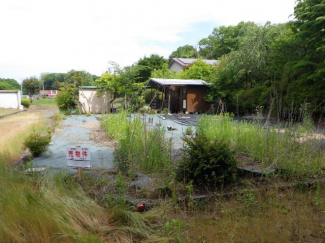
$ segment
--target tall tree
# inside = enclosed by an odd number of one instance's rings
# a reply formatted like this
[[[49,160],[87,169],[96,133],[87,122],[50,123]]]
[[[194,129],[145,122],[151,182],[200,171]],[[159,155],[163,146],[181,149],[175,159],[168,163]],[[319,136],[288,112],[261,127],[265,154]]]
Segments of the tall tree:
[[[199,55],[201,58],[212,59],[218,59],[222,56],[231,52],[232,51],[238,50],[238,45],[240,37],[242,37],[250,26],[256,26],[256,24],[249,22],[241,22],[236,26],[221,26],[214,29],[211,35],[207,38],[202,39],[199,43]]]
[[[72,83],[76,85],[77,87],[80,86],[84,85],[85,86],[90,85],[92,84],[94,80],[93,81],[93,76],[89,73],[85,71],[80,71],[72,70],[67,73],[66,80],[67,83]]]
[[[197,58],[198,56],[197,50],[191,45],[183,45],[185,46],[178,47],[176,51],[173,51],[169,57],[170,59],[173,58]]]
[[[0,90],[20,90],[21,86],[16,80],[12,79],[4,79],[0,78]]]
[[[41,87],[41,82],[35,77],[29,77],[31,78],[24,79],[22,85],[24,87],[22,88],[26,90],[29,96],[32,103],[32,95],[34,95],[38,93]]]
[[[133,66],[133,69],[138,69],[138,77],[137,82],[144,82],[148,81],[151,76],[151,73],[155,70],[161,69],[163,66],[163,65],[167,63],[167,60],[161,56],[153,54],[149,57],[145,57],[140,59],[137,63],[137,64]]]

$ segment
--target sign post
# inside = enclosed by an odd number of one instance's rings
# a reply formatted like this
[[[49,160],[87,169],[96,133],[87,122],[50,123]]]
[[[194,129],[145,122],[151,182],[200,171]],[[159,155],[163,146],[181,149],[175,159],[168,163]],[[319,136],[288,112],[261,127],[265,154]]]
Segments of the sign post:
[[[91,160],[90,155],[90,149],[87,147],[83,147],[79,145],[79,146],[72,147],[68,147],[66,150],[66,154],[67,164],[69,167],[76,168],[78,169],[78,177],[80,181],[82,178],[82,172],[83,168],[91,168],[90,161]]]

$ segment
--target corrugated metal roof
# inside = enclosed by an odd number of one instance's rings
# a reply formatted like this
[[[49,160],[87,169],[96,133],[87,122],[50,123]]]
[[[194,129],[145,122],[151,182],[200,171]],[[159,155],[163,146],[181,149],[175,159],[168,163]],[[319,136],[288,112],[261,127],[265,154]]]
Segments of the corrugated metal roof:
[[[96,89],[99,87],[97,86],[79,86],[79,88],[85,88],[92,89]]]
[[[206,86],[209,85],[206,81],[200,80],[196,80],[178,79],[165,79],[151,78],[150,81],[151,81],[164,86],[169,85],[173,85],[177,86],[182,85],[202,85]]]
[[[197,61],[197,59],[180,58],[177,58],[178,60],[182,62],[186,65],[193,63]],[[209,65],[218,65],[220,61],[216,60],[212,60],[202,59],[202,61]]]

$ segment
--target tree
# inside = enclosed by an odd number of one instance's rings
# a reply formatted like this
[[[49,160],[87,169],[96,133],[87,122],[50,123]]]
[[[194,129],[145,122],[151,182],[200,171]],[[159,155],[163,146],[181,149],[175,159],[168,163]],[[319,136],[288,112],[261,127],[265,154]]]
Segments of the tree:
[[[176,51],[172,52],[170,56],[169,55],[170,60],[172,58],[197,58],[198,56],[197,50],[192,46],[190,45],[183,45],[185,46],[178,47]]]
[[[184,79],[201,79],[208,82],[212,79],[212,75],[215,75],[217,71],[216,67],[207,64],[200,59],[199,59],[194,63],[192,64],[187,67],[179,74],[179,78]]]
[[[72,83],[76,85],[77,87],[80,86],[85,86],[90,85],[92,84],[94,80],[93,81],[93,76],[89,73],[85,71],[80,71],[72,70],[68,72],[66,78],[66,82],[72,84]]]
[[[110,103],[113,103],[116,98],[122,93],[123,89],[123,84],[121,81],[121,76],[108,73],[104,73],[99,79],[95,80],[96,87],[97,86],[98,86],[102,92],[99,93],[101,93],[104,91],[108,91],[110,94],[111,98]]]
[[[164,66],[163,65],[167,63],[167,60],[165,59],[161,56],[153,54],[149,57],[145,57],[140,59],[138,62],[136,62],[138,63],[131,68],[138,69],[138,77],[136,81],[139,82],[144,82],[148,81],[151,76],[151,73],[155,70],[160,69]]]
[[[0,90],[20,90],[21,88],[21,86],[16,80],[12,79],[4,79],[0,78]]]
[[[67,74],[65,73],[42,73],[40,79],[45,90],[55,90],[59,89],[61,83],[63,83],[67,82]]]
[[[24,79],[22,84],[23,88],[24,89],[25,89],[29,96],[32,103],[32,95],[34,95],[38,93],[41,87],[41,84],[39,80],[35,77],[29,77],[31,78]]]
[[[239,46],[238,47],[239,40],[246,32],[247,28],[252,26],[256,26],[256,24],[249,22],[241,22],[236,26],[220,26],[219,28],[215,28],[210,36],[199,41],[199,46],[200,50],[199,51],[199,55],[201,58],[214,59],[218,59],[222,56],[231,52],[238,50]]]

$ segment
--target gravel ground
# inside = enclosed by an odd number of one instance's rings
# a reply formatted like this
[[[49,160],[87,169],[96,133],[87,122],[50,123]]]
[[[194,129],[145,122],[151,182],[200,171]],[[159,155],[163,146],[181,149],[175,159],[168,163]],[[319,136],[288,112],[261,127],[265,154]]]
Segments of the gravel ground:
[[[39,157],[33,160],[33,167],[51,167],[55,169],[66,168],[67,163],[66,158],[66,148],[70,146],[82,145],[90,148],[91,154],[91,164],[92,168],[104,168],[108,169],[113,167],[113,152],[114,144],[102,141],[100,137],[102,135],[100,131],[99,124],[97,116],[89,116],[89,117],[81,115],[81,116],[66,117],[68,118],[62,122],[60,131],[53,136],[52,139],[53,145],[50,145],[48,151]]]

